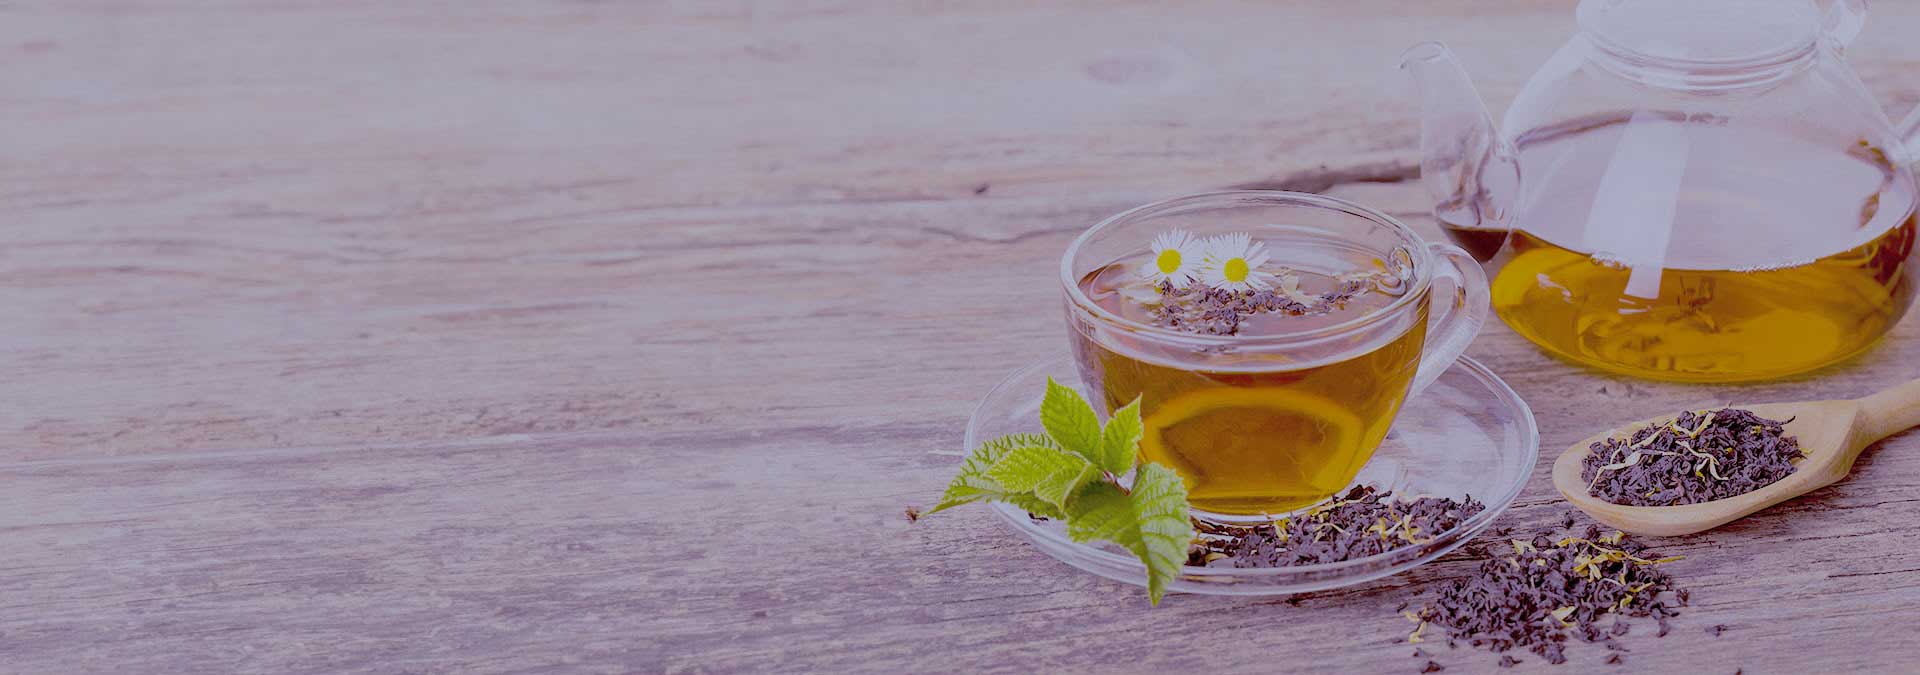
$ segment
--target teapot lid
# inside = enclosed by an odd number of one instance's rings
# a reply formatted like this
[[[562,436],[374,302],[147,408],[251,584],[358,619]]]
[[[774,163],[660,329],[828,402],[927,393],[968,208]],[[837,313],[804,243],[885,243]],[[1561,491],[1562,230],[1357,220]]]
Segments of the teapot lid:
[[[1652,59],[1699,63],[1731,63],[1762,60],[1805,49],[1818,38],[1822,23],[1819,11],[1810,0],[1583,0],[1577,9],[1580,26],[1608,46]]]

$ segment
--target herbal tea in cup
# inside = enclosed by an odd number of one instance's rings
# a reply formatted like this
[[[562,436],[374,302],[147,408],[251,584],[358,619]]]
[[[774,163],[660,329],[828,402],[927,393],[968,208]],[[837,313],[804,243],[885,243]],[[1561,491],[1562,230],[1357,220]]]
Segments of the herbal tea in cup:
[[[1181,473],[1198,516],[1222,522],[1255,521],[1316,504],[1345,489],[1379,446],[1405,398],[1447,369],[1477,332],[1488,308],[1486,280],[1471,256],[1450,245],[1426,243],[1404,225],[1377,211],[1337,199],[1289,192],[1241,191],[1190,196],[1140,207],[1098,223],[1070,246],[1062,266],[1073,351],[1084,379],[1098,390],[1110,412],[1140,397],[1144,424],[1141,459],[1166,465]]]

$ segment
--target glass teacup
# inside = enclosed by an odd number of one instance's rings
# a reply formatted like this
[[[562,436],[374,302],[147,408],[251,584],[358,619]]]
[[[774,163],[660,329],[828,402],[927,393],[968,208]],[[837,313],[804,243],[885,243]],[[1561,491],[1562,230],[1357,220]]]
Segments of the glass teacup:
[[[1406,398],[1445,372],[1476,335],[1488,311],[1488,284],[1476,260],[1454,245],[1425,242],[1408,227],[1382,212],[1336,198],[1279,191],[1232,191],[1188,196],[1142,206],[1103,220],[1076,239],[1064,255],[1061,268],[1073,352],[1081,374],[1110,412],[1140,397],[1145,425],[1141,458],[1173,467],[1185,480],[1196,515],[1220,522],[1253,522],[1313,505],[1343,491],[1372,456]],[[1157,236],[1180,231],[1160,243],[1185,241],[1187,258],[1230,259],[1230,250],[1264,249],[1269,259],[1253,268],[1214,264],[1208,280],[1154,277],[1176,267],[1154,251]]]

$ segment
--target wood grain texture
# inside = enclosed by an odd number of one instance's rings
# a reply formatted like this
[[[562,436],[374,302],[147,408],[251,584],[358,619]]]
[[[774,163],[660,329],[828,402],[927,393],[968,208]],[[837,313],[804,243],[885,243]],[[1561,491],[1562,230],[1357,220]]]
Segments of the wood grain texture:
[[[1411,174],[1414,125],[1391,65],[1400,48],[1422,38],[1453,43],[1498,109],[1572,28],[1570,4],[1493,0],[1443,3],[847,2],[0,2],[0,214],[0,357],[12,394],[1,410],[0,672],[909,671],[1082,669],[1413,672],[1394,605],[1475,564],[1465,553],[1366,587],[1267,601],[1179,596],[1149,611],[1140,592],[1055,564],[975,510],[909,526],[900,513],[938,492],[972,403],[1007,372],[1064,346],[1053,269],[1068,238],[1101,216],[1162,196],[1242,184],[1324,190],[1381,207],[1433,232]],[[1629,663],[1653,671],[1899,670],[1920,657],[1909,623],[1920,596],[1920,441],[1906,434],[1867,452],[1852,479],[1714,533],[1662,542],[1697,602],[1663,641],[1636,631]],[[1876,351],[1816,375],[1747,388],[1664,385],[1595,374],[1549,359],[1497,324],[1471,348],[1536,407],[1546,448],[1558,448],[1617,421],[1713,403],[1855,396],[1915,376],[1920,330],[1907,321]],[[1919,5],[1880,3],[1852,58],[1891,109],[1920,100]],[[1506,525],[1541,525],[1562,512],[1542,464]],[[1484,669],[1485,653],[1445,655],[1453,668]]]

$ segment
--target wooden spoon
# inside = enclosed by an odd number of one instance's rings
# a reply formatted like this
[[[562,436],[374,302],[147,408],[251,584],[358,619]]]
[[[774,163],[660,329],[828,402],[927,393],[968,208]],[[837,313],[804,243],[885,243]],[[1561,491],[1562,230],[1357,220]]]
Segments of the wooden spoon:
[[[1703,503],[1657,507],[1618,505],[1590,495],[1581,476],[1584,461],[1592,445],[1610,437],[1627,434],[1653,423],[1669,420],[1669,416],[1639,421],[1593,436],[1571,446],[1560,455],[1553,468],[1553,483],[1567,500],[1603,524],[1631,533],[1654,536],[1684,535],[1708,530],[1846,478],[1858,455],[1870,444],[1920,423],[1920,379],[1860,399],[1768,404],[1730,407],[1748,409],[1766,419],[1793,420],[1785,426],[1785,433],[1796,437],[1806,457],[1798,462],[1796,470],[1781,480],[1749,493]]]

